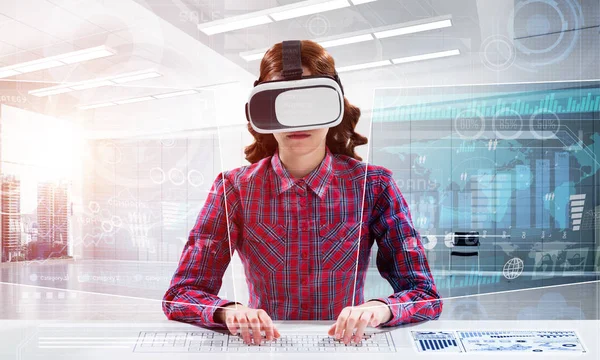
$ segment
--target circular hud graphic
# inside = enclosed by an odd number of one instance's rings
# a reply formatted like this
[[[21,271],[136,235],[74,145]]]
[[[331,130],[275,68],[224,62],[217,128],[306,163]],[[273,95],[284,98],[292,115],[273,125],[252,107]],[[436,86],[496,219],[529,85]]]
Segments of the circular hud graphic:
[[[577,1],[571,0],[526,0],[516,2],[508,24],[508,32],[517,52],[517,65],[527,70],[536,71],[545,66],[558,63],[564,60],[572,53],[580,38],[580,31],[572,31],[583,26],[583,16],[581,6]]]
[[[330,26],[329,22],[325,16],[319,15],[313,15],[307,22],[306,26],[310,34],[316,37],[320,37],[324,35],[328,32]]]
[[[503,275],[506,279],[511,280],[513,280],[519,277],[522,273],[524,269],[524,265],[523,261],[519,258],[512,258],[504,265],[503,270]]]
[[[519,113],[509,108],[503,108],[496,113],[493,118],[492,127],[497,138],[505,140],[509,140],[518,138],[522,134],[523,124],[523,120]]]
[[[561,122],[559,117],[556,113],[549,111],[546,109],[540,109],[532,114],[530,118],[530,131],[536,138],[541,140],[546,139],[554,138],[559,131]]]
[[[465,109],[458,114],[454,120],[454,127],[456,132],[461,138],[468,139],[478,139],[482,135],[485,130],[485,125],[484,116],[478,111],[474,109]]]
[[[514,64],[516,57],[516,49],[512,42],[508,37],[499,35],[491,36],[484,40],[481,46],[480,52],[480,56],[483,63],[488,69],[495,71],[502,71],[508,69]]]

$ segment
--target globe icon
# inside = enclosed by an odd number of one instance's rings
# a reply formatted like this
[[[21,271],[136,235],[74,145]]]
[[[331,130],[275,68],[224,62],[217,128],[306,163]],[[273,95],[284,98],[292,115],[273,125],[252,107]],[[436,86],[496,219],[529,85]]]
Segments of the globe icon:
[[[511,259],[504,265],[503,270],[503,275],[506,279],[511,280],[515,279],[521,275],[524,269],[524,265],[523,261],[519,258],[515,258],[517,257]]]

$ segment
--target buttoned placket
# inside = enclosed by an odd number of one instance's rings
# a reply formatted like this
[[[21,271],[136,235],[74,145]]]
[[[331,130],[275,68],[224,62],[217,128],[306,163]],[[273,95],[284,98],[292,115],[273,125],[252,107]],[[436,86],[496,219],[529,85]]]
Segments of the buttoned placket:
[[[308,200],[307,185],[305,181],[301,179],[296,182],[296,194],[298,199],[299,219],[299,245],[297,254],[299,265],[299,272],[298,276],[300,297],[300,309],[302,318],[310,318],[311,314],[310,301],[310,262],[311,260],[309,256],[310,250],[310,238],[312,221],[310,217]]]

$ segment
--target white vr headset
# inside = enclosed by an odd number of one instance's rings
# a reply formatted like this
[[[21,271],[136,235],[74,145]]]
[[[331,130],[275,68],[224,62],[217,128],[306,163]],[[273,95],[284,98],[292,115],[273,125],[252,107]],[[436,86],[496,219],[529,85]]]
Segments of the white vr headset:
[[[341,123],[344,111],[344,91],[337,73],[333,76],[319,75],[302,76],[301,51],[301,41],[297,40],[283,41],[283,80],[278,80],[262,82],[255,81],[253,89],[246,104],[246,117],[255,131],[262,134],[284,132],[301,131],[322,128],[334,127]]]

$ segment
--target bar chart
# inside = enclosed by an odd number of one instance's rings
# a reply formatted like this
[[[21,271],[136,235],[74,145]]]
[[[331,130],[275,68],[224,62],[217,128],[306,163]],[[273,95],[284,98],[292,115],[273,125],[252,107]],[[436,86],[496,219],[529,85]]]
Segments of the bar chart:
[[[530,116],[535,117],[540,114],[562,114],[596,112],[600,111],[600,90],[592,89],[584,94],[580,91],[557,91],[545,94],[543,98],[539,99],[539,94],[526,96],[512,96],[502,96],[479,99],[470,98],[451,101],[435,101],[410,104],[403,106],[381,108],[374,110],[374,122],[392,122],[396,121],[452,119],[461,120],[489,117],[500,115],[504,117],[508,115],[517,117]]]
[[[463,352],[452,332],[419,332],[413,331],[412,335],[419,352]]]

